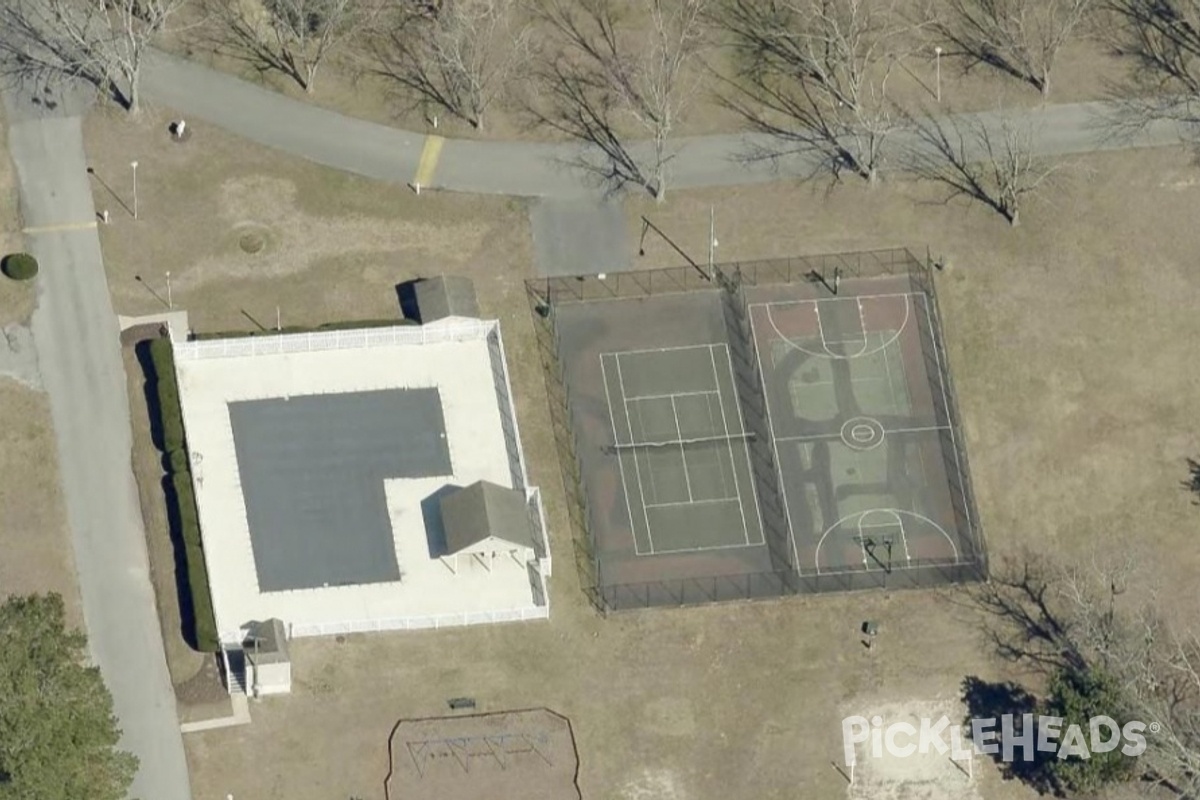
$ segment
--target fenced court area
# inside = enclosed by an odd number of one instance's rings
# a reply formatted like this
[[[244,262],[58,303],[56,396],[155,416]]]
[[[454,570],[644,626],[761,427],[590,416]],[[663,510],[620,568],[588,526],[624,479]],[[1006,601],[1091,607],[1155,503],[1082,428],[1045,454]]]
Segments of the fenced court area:
[[[615,452],[637,555],[688,552],[763,544],[762,526],[754,493],[747,433],[742,425],[727,346],[718,344],[601,354],[600,361],[613,422]]]
[[[532,282],[529,287],[547,368],[555,428],[572,498],[577,558],[598,605],[605,609],[706,602],[817,591],[929,585],[984,578],[986,554],[973,500],[930,269],[905,250],[718,266],[710,277],[702,267]]]

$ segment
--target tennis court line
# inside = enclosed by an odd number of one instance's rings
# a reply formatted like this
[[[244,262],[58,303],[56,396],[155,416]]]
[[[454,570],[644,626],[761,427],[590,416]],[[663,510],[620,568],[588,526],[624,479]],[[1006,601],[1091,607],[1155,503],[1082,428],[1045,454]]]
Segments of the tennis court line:
[[[677,405],[673,396],[670,401],[677,433],[678,440],[680,440],[679,449],[683,465],[683,469],[689,504],[691,503],[694,497],[691,486],[690,477],[686,455],[686,451],[682,442],[682,433],[681,426],[677,411]]]
[[[624,398],[628,401],[650,400],[703,395],[716,394],[717,390],[700,390],[675,393],[667,393],[640,395],[632,397]]]
[[[666,554],[695,553],[717,550],[736,549],[742,549],[747,545],[734,543],[736,544],[703,546],[688,548],[682,548],[662,550],[656,550],[653,555]]]
[[[625,496],[626,505],[631,525],[631,535],[633,535],[635,555],[641,555],[638,545],[636,531],[632,529],[634,525],[631,503],[623,461],[618,451],[617,457],[622,483],[622,490]],[[619,441],[616,428],[615,417],[607,376],[604,357],[602,353],[600,360],[606,398],[613,432],[614,444]],[[646,536],[649,540],[649,531]],[[644,507],[644,496],[642,500]]]
[[[733,476],[735,494],[738,498],[739,510],[743,523],[744,541],[748,547],[750,544],[748,526],[745,507],[741,499],[740,487],[737,475],[736,462],[731,439],[727,439],[727,449],[730,459],[730,465]],[[717,395],[723,428],[727,435],[731,434],[721,392],[717,391]],[[716,346],[711,346],[710,353],[714,380],[719,389],[720,383],[717,372],[716,355]],[[743,439],[743,444],[748,450],[748,443]],[[709,410],[711,419],[711,404]],[[736,384],[734,386],[736,392]]]
[[[721,345],[721,341],[714,343],[704,343],[636,350],[622,351],[614,351],[602,352],[600,356],[609,355],[615,358],[624,355],[636,355],[640,354],[670,352],[708,348]]]
[[[751,339],[754,344],[754,349],[759,378],[764,384],[762,392],[769,433],[772,440],[772,448],[775,460],[775,468],[779,484],[786,522],[793,553],[793,566],[798,576],[805,574],[801,568],[789,504],[788,491],[783,477],[779,449],[779,441],[775,434],[770,399],[771,392],[767,390],[765,383],[767,373],[763,370],[761,347],[757,346],[759,341],[755,316],[748,308],[747,314],[750,320],[751,330]],[[731,358],[730,360],[730,373],[733,377]],[[767,315],[770,322],[769,306]],[[738,409],[741,414],[739,397]],[[772,327],[777,331],[772,321]],[[736,379],[734,385],[736,390]]]
[[[642,481],[642,465],[637,460],[637,453],[634,452],[634,473],[637,477],[637,493],[642,505],[642,518],[646,520],[646,538],[650,543],[650,555],[654,555],[654,535],[650,529],[650,516],[646,508],[646,486]],[[625,378],[620,369],[620,354],[613,355],[613,360],[617,362],[617,384],[620,388],[620,400],[625,410],[625,419],[629,421],[629,441],[634,440],[634,418],[629,413],[629,399],[625,399]],[[658,497],[658,492],[654,487],[654,475],[653,470],[650,474],[650,491],[654,492],[654,497]],[[637,409],[637,420],[644,426],[641,409]]]
[[[645,508],[657,508],[722,503],[731,503],[737,501],[739,497],[733,496],[731,497],[716,498],[688,501],[667,502],[659,503],[651,503],[645,504]]]
[[[948,369],[943,369],[937,331],[933,324],[928,301],[924,305],[928,329],[935,353],[935,362],[938,368],[938,379],[948,420],[952,421],[950,414],[951,409],[946,388],[946,378],[948,374]],[[959,493],[962,498],[968,525],[968,534],[974,534],[974,522],[971,517],[971,508],[969,500],[965,493],[965,479],[959,457],[959,450],[953,425],[948,425],[955,459],[955,467],[958,474]],[[957,547],[952,543],[957,553]],[[973,541],[973,545],[978,544]]]

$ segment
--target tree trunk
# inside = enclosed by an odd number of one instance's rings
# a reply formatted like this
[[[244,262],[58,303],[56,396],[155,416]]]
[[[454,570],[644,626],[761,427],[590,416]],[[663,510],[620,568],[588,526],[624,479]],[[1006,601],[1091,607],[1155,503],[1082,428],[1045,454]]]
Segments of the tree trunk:
[[[137,116],[140,111],[140,89],[138,77],[138,73],[134,71],[129,78],[128,106],[127,111],[132,116]]]

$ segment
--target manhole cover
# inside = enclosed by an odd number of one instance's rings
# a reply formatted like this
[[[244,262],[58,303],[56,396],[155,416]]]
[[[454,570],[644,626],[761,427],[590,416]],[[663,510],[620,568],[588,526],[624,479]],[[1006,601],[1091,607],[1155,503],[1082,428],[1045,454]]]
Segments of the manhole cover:
[[[252,254],[260,252],[266,246],[266,240],[260,233],[246,233],[241,236],[239,240],[239,246],[245,253]]]

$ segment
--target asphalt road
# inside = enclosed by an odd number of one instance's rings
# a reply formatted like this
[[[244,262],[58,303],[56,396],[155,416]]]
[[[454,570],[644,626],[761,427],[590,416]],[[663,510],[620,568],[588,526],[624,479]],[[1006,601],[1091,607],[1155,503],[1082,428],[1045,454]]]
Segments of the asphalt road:
[[[58,446],[57,451],[91,656],[109,686],[123,733],[121,746],[140,757],[140,767],[131,794],[144,800],[189,800],[191,796],[186,762],[150,579],[143,520],[131,467],[131,427],[116,316],[111,306],[86,170],[80,121],[69,104],[61,104],[47,117],[11,94],[5,97],[10,123],[8,142],[17,173],[27,247],[39,260],[38,304],[31,323],[43,386],[48,393]]]

